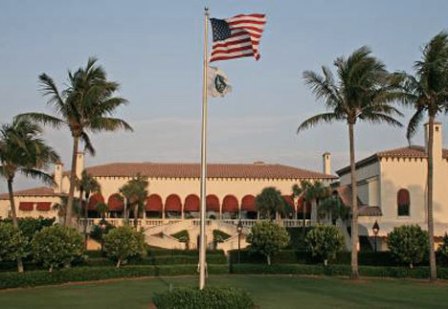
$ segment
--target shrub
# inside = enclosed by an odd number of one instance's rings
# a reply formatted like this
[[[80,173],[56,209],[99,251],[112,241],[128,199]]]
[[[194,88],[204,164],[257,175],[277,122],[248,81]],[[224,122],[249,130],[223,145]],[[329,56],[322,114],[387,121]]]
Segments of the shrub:
[[[19,229],[15,228],[12,224],[0,222],[0,262],[5,261],[14,261],[26,255],[25,249],[27,244],[27,239]]]
[[[34,235],[32,242],[32,251],[34,260],[39,263],[43,264],[44,267],[48,268],[50,272],[55,268],[62,266],[69,267],[72,261],[76,258],[82,255],[84,248],[84,240],[81,234],[74,229],[57,225],[46,227]]]
[[[311,252],[313,256],[318,257],[324,262],[324,265],[327,265],[329,260],[335,259],[338,252],[342,251],[344,247],[344,238],[341,234],[339,230],[334,226],[326,226],[322,225],[318,226],[308,233],[306,237],[307,249]]]
[[[232,236],[220,230],[215,229],[214,231],[213,229],[213,241],[217,243],[220,243],[230,238]]]
[[[182,230],[176,233],[171,235],[173,237],[179,240],[179,242],[182,242],[188,244],[190,240],[189,234],[187,230]]]
[[[437,251],[437,254],[439,258],[439,263],[446,265],[448,265],[448,235],[446,232],[443,238],[442,243],[439,247]]]
[[[247,238],[247,242],[250,243],[250,250],[262,254],[266,257],[268,265],[271,265],[271,257],[277,253],[283,248],[287,246],[289,242],[289,235],[284,227],[279,226],[279,225],[269,221],[258,222],[252,226],[251,231]]]
[[[387,241],[391,254],[400,262],[408,265],[412,269],[414,265],[423,261],[429,250],[428,237],[428,233],[422,230],[420,226],[416,225],[404,225],[399,227],[395,227],[393,231],[389,233]]]
[[[90,233],[90,237],[95,240],[101,243],[103,242],[103,237],[107,234],[113,229],[116,227],[110,223],[106,220],[104,220],[104,226],[105,226],[104,230],[98,225],[94,225]]]
[[[161,293],[154,293],[153,300],[154,304],[160,309],[182,308],[189,309],[206,309],[210,308],[223,309],[245,309],[254,307],[254,302],[247,292],[231,287],[207,287],[202,290],[200,290],[193,288],[179,288]]]
[[[116,267],[119,268],[122,263],[126,261],[130,257],[137,256],[141,256],[145,254],[146,250],[145,245],[145,241],[143,232],[137,231],[129,226],[122,226],[112,230],[106,235],[104,237],[104,249],[108,257],[116,261]]]

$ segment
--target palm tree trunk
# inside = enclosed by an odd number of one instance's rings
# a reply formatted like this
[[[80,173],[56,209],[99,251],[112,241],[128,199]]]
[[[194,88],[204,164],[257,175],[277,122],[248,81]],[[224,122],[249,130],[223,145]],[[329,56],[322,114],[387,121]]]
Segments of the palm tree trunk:
[[[66,213],[66,217],[65,224],[70,227],[73,226],[72,218],[73,208],[74,193],[75,187],[76,178],[77,156],[79,140],[79,137],[75,136],[74,135],[73,140],[72,161],[70,175],[70,182],[68,199]]]
[[[138,226],[138,205],[137,203],[134,207],[134,211],[133,209],[134,215],[134,226],[136,230]]]
[[[12,221],[15,228],[19,229],[18,219],[17,217],[15,203],[13,192],[13,178],[8,178],[7,182],[11,211]],[[17,257],[17,268],[19,273],[23,273],[24,270],[23,265],[22,259],[21,257]]]
[[[352,213],[351,236],[352,241],[351,256],[351,267],[352,271],[351,276],[352,279],[359,279],[358,260],[358,216],[357,193],[357,182],[355,162],[355,152],[354,129],[354,123],[349,123],[349,134],[350,156],[351,179],[352,189]]]
[[[433,160],[434,128],[434,116],[429,115],[429,120],[428,145],[428,156],[427,173],[428,177],[427,182],[428,189],[427,202],[427,207],[428,215],[427,213],[428,223],[429,245],[430,274],[430,280],[433,281],[437,280],[437,274],[435,254],[434,247],[434,233],[433,210]]]

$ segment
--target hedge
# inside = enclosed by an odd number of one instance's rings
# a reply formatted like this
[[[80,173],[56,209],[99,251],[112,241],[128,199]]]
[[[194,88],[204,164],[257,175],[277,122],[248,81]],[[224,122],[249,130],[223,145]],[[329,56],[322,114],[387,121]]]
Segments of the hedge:
[[[210,308],[219,309],[241,309],[254,308],[254,303],[250,295],[246,292],[242,290],[230,287],[207,287],[202,290],[200,290],[193,288],[179,288],[161,293],[156,293],[153,297],[153,301],[157,308],[162,309],[180,308],[187,309],[206,309]]]
[[[290,264],[263,265],[257,264],[240,264],[238,265],[231,265],[231,273],[238,274],[284,274],[307,275],[345,276],[350,276],[351,272],[351,267],[348,265],[328,265],[330,266],[316,265]],[[429,267],[417,267],[412,269],[404,267],[389,267],[367,266],[359,266],[359,272],[361,276],[370,277],[412,278],[424,279],[429,278]],[[448,268],[438,268],[438,278],[443,279],[448,279]]]
[[[199,256],[199,252],[198,250],[194,250],[172,249],[167,249],[152,247],[148,247],[148,256],[170,256],[168,255],[175,256],[194,256],[198,257]],[[222,250],[207,250],[207,255],[218,255],[225,256],[224,251]]]
[[[150,276],[166,276],[189,275],[193,275],[197,274],[197,267],[192,265],[173,265],[169,266],[126,266],[121,268],[109,267],[81,267],[57,270],[52,272],[44,271],[36,271],[20,273],[14,272],[8,272],[0,273],[0,289],[37,286],[44,285],[53,285],[71,282],[92,281],[119,278],[128,278]],[[208,272],[211,274],[228,274],[228,265],[208,265]]]

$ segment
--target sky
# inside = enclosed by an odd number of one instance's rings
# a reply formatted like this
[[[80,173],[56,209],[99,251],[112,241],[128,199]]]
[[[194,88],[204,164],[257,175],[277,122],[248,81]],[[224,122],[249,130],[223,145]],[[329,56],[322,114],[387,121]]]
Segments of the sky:
[[[448,1],[428,0],[424,1],[352,0],[326,1],[274,0],[168,1],[135,0],[129,1],[91,0],[69,1],[0,0],[0,123],[8,123],[19,113],[35,111],[53,113],[39,90],[38,75],[45,72],[53,78],[61,90],[66,86],[67,72],[86,65],[88,57],[95,56],[108,74],[108,78],[121,84],[118,94],[130,102],[115,114],[133,126],[134,132],[101,133],[90,136],[97,152],[95,157],[86,156],[86,166],[115,162],[200,162],[200,135],[204,6],[209,6],[211,17],[224,18],[243,13],[266,13],[268,20],[260,46],[261,60],[245,58],[214,63],[228,75],[234,90],[226,98],[209,99],[208,130],[208,163],[251,163],[255,161],[284,164],[318,171],[322,171],[322,153],[331,152],[333,171],[348,165],[348,130],[344,123],[320,126],[296,135],[296,129],[301,122],[311,116],[325,111],[323,103],[316,100],[303,82],[302,73],[306,70],[319,71],[322,65],[330,66],[337,57],[346,56],[363,45],[369,46],[375,56],[382,60],[390,71],[404,70],[411,73],[415,61],[420,59],[423,46],[437,33],[448,28]],[[360,159],[382,150],[407,145],[404,128],[393,128],[360,123],[356,127],[356,156]],[[67,130],[55,130],[47,128],[43,137],[58,151],[66,168],[70,167],[71,137]],[[20,189],[42,184],[18,176],[15,186]],[[423,126],[413,142],[423,144]],[[401,120],[406,125],[412,110],[402,108],[406,115]],[[1,181],[0,192],[6,192],[6,185]],[[448,128],[446,118],[441,118],[444,127]]]

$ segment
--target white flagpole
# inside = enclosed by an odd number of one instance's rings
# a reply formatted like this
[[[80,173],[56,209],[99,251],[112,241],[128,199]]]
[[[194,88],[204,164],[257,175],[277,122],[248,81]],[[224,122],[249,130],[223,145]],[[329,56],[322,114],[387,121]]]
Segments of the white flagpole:
[[[207,86],[208,53],[208,19],[209,15],[207,6],[204,10],[204,45],[203,68],[203,80],[202,103],[202,118],[201,141],[201,165],[200,188],[200,199],[201,203],[200,208],[200,233],[199,256],[199,289],[201,290],[205,287],[206,265],[206,233],[205,229],[206,211],[206,179],[207,175],[206,154],[207,120],[207,98],[208,100]]]

